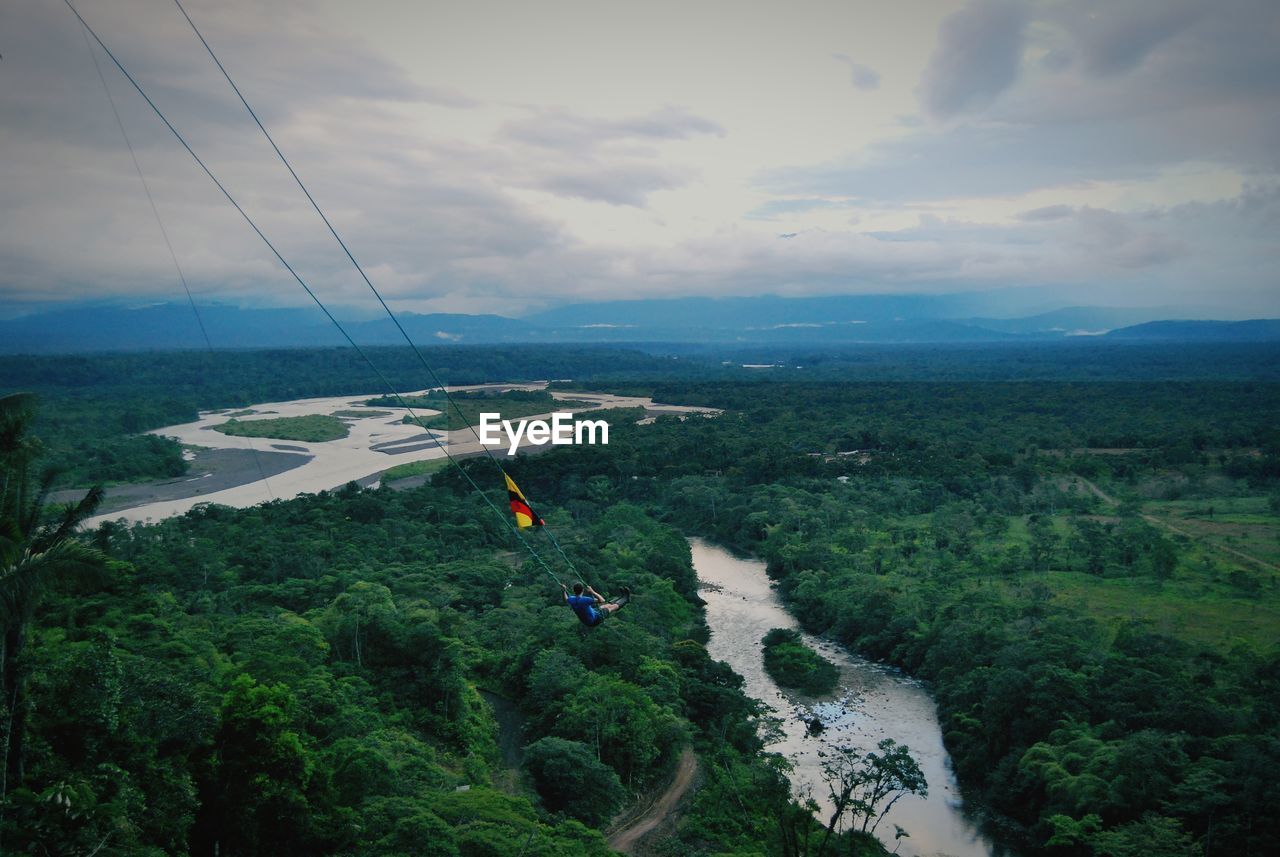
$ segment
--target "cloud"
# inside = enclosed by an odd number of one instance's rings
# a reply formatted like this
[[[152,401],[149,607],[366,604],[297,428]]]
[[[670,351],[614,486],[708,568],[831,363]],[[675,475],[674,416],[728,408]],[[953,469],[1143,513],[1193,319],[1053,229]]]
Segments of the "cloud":
[[[478,258],[529,256],[562,240],[559,226],[513,202],[501,189],[454,173],[449,146],[422,137],[405,111],[471,103],[409,82],[402,71],[308,23],[300,6],[276,4],[225,13],[221,4],[192,10],[213,45],[230,44],[222,59],[346,239],[393,298],[436,285],[445,294],[466,280],[465,265]],[[165,299],[182,292],[77,24],[62,7],[20,0],[15,14],[24,38],[16,50],[6,51],[4,72],[15,85],[0,89],[0,186],[5,187],[5,204],[0,210],[0,295],[8,302],[124,295]],[[368,299],[360,282],[181,19],[135,30],[113,15],[102,15],[103,36],[286,257],[325,300]],[[307,298],[104,57],[103,68],[181,263],[196,294],[252,303],[300,303]],[[277,16],[269,51],[252,24],[267,14]],[[287,92],[273,95],[275,76],[293,81]],[[262,49],[238,63],[245,41]]]
[[[855,88],[865,91],[870,91],[878,89],[881,79],[880,73],[871,68],[857,62],[845,54],[832,54],[834,59],[847,65],[850,69],[851,81]]]
[[[1075,210],[1070,206],[1060,204],[1047,206],[1024,212],[1018,215],[1018,219],[1031,222],[1060,220],[1070,216]]]
[[[1142,228],[1131,218],[1113,211],[1084,207],[1074,213],[1079,236],[1072,244],[1081,252],[1089,254],[1105,263],[1123,268],[1145,268],[1164,265],[1186,254],[1188,248],[1183,242],[1151,229]]]
[[[504,89],[475,64],[463,75],[445,59],[401,69],[303,3],[194,0],[193,15],[370,276],[397,309],[516,313],[535,306],[614,295],[833,294],[864,291],[943,291],[1041,283],[1104,287],[1110,295],[1165,288],[1202,296],[1208,284],[1260,306],[1277,305],[1272,269],[1280,255],[1280,59],[1271,36],[1280,24],[1280,6],[1269,0],[1223,0],[1203,16],[1163,3],[1088,6],[1051,0],[1016,7],[983,1],[965,7],[939,29],[936,44],[910,45],[925,67],[870,54],[886,78],[868,104],[859,149],[810,146],[768,99],[737,86],[732,96],[684,76],[637,76],[635,88],[606,101],[549,91],[546,104],[497,99]],[[19,0],[4,8],[6,30],[22,34],[3,49],[0,95],[0,302],[39,301],[59,297],[170,299],[182,293],[77,28],[59,5]],[[370,295],[177,15],[132,0],[89,5],[106,39],[326,303],[367,305]],[[300,303],[306,297],[117,75],[113,92],[196,297],[248,303]],[[810,70],[767,73],[799,114],[820,114],[832,140],[843,140],[850,90],[821,53]],[[1243,175],[1249,184],[1236,200],[1180,204],[1105,201],[1095,187],[1163,187],[1165,176],[1198,174]],[[889,230],[923,207],[948,215]],[[744,51],[724,68],[759,67],[759,54]],[[918,104],[896,85],[919,74]],[[871,126],[918,106],[923,110],[884,129]],[[858,87],[859,63],[837,56]],[[460,80],[485,97],[451,87]],[[859,232],[854,215],[878,231]]]
[[[1129,71],[1140,65],[1156,47],[1182,32],[1208,12],[1208,7],[1188,0],[1166,0],[1156,3],[1133,0],[1092,0],[1092,2],[1063,4],[1049,13],[1059,20],[1071,36],[1073,47],[1084,69],[1093,75],[1112,76]]]
[[[938,42],[917,90],[922,105],[929,114],[938,119],[946,119],[972,112],[986,106],[1014,83],[1022,55],[1027,16],[1024,6],[1001,0],[974,0],[944,21],[939,30]]]
[[[645,207],[650,193],[682,187],[695,177],[695,170],[664,161],[652,145],[706,135],[723,136],[726,132],[718,123],[676,107],[669,106],[644,115],[616,118],[587,116],[561,109],[548,110],[532,109],[523,117],[503,123],[495,135],[495,145],[509,161],[508,180],[511,185],[545,191],[559,196],[622,206]]]
[[[658,163],[633,163],[612,164],[590,163],[550,167],[525,182],[527,187],[546,191],[561,196],[625,206],[643,207],[652,192],[677,188],[686,184],[693,174],[689,170]]]
[[[1266,229],[1273,229],[1280,226],[1280,181],[1267,184],[1246,184],[1238,198],[1230,202],[1235,212]],[[1272,232],[1273,237],[1278,233]]]
[[[419,103],[458,109],[479,107],[479,100],[448,86],[418,83],[401,68],[349,34],[336,31],[317,18],[315,7],[308,3],[288,0],[279,3],[251,4],[237,2],[205,3],[187,10],[233,76],[253,101],[261,101],[265,106],[296,110],[317,102],[327,103],[335,99],[372,99]],[[139,38],[148,38],[148,50],[131,50],[132,61],[149,56],[163,56],[170,70],[188,85],[213,67],[180,14],[160,19],[152,5],[141,0],[126,0],[134,10],[125,14],[147,18],[147,28],[136,28]],[[226,88],[216,69],[211,77],[216,87]],[[155,52],[157,41],[164,47],[163,52]],[[191,63],[193,50],[198,63]],[[112,0],[117,9],[121,0]]]
[[[1157,181],[1163,173],[1188,165],[1236,171],[1245,176],[1272,176],[1280,172],[1280,58],[1272,34],[1280,31],[1280,5],[1266,0],[1225,0],[1210,14],[1198,15],[1181,4],[1129,4],[1110,14],[1108,4],[1085,26],[1075,4],[1023,8],[1039,15],[1024,22],[1022,40],[1028,53],[1039,50],[1056,59],[1025,69],[992,99],[993,87],[960,85],[974,76],[944,77],[942,68],[962,68],[959,37],[941,37],[921,86],[921,98],[944,123],[901,123],[898,134],[828,162],[764,170],[757,176],[759,189],[782,196],[824,197],[900,204],[1014,195],[1067,186],[1082,188],[1099,183]],[[970,27],[999,16],[999,6],[977,5],[956,13]],[[1124,36],[1140,21],[1151,21],[1152,32],[1137,41]],[[993,24],[978,32],[987,36],[1001,28]]]
[[[648,144],[681,140],[704,135],[722,136],[726,131],[713,121],[673,106],[644,115],[616,118],[591,117],[562,110],[536,110],[518,120],[505,123],[495,135],[496,144],[517,144],[513,158],[520,166],[510,171],[510,184],[545,191],[559,196],[622,206],[645,207],[650,193],[682,187],[696,176],[692,169],[662,160]]]
[[[753,220],[770,220],[779,217],[803,213],[817,210],[837,208],[841,205],[829,199],[815,198],[805,198],[801,199],[789,198],[772,200],[757,207],[748,212],[744,217]]]
[[[956,290],[964,283],[989,285],[1054,284],[1082,287],[1106,284],[1114,291],[1121,282],[1127,293],[1159,283],[1195,290],[1203,271],[1223,263],[1215,243],[1197,240],[1197,236],[1227,229],[1226,222],[1236,217],[1239,202],[1195,209],[1154,209],[1131,214],[1087,206],[1052,205],[1027,213],[1012,222],[985,222],[958,216],[921,215],[913,227],[864,233],[862,243],[847,241],[848,264],[876,271],[881,264],[897,265],[908,280],[930,288]],[[1257,286],[1259,272],[1247,265],[1232,272],[1241,276],[1223,287],[1235,295]]]
[[[824,164],[767,170],[756,177],[758,189],[781,196],[826,196],[833,199],[902,204],[961,198],[1015,195],[1041,188],[1156,174],[1161,163],[1171,160],[1141,140],[1125,139],[1101,130],[1074,136],[1059,128],[1030,125],[997,125],[965,123],[952,127],[923,129],[895,140],[877,143],[843,160]],[[1164,147],[1180,145],[1178,140],[1155,141]]]
[[[594,151],[607,144],[622,141],[646,141],[679,140],[701,135],[723,136],[726,132],[722,126],[712,120],[692,114],[681,108],[668,106],[647,115],[614,119],[584,116],[564,110],[536,110],[526,117],[506,123],[499,131],[499,137],[524,144],[567,152]]]
[[[620,118],[524,108],[522,121],[496,123],[488,142],[431,133],[421,110],[495,110],[460,92],[411,82],[404,72],[309,19],[305,6],[235,4],[200,5],[192,14],[337,228],[386,297],[421,308],[513,312],[607,277],[617,257],[577,245],[557,220],[509,191],[524,188],[612,205],[642,207],[651,193],[687,184],[695,171],[660,157],[651,146],[725,132],[717,122],[669,106]],[[17,0],[24,38],[18,50],[5,52],[4,71],[14,85],[0,89],[0,185],[7,189],[0,213],[0,299],[10,303],[123,295],[166,300],[179,284],[73,17],[36,0]],[[326,302],[366,303],[369,293],[182,21],[163,20],[136,31],[103,14],[103,36],[278,248]],[[103,57],[112,90],[193,291],[234,302],[292,304],[308,299]]]

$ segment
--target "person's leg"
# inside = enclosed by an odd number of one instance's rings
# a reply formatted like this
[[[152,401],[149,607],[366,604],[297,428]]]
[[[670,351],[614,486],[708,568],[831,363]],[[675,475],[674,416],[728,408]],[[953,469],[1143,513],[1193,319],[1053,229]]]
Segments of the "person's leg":
[[[614,601],[603,605],[601,608],[609,613],[616,612],[631,601],[631,593],[630,589],[624,587],[622,596]]]

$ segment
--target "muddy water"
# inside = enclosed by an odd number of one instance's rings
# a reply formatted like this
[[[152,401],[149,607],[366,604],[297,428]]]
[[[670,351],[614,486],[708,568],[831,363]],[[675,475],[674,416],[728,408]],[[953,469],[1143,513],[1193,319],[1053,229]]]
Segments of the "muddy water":
[[[837,746],[871,750],[885,737],[908,746],[928,780],[928,798],[905,795],[884,818],[876,832],[889,849],[908,857],[1008,857],[1008,852],[995,847],[962,812],[962,803],[941,738],[934,701],[919,683],[882,666],[851,655],[828,642],[804,634],[804,641],[840,668],[840,685],[832,695],[815,698],[780,689],[764,670],[761,640],[769,629],[799,627],[772,590],[762,561],[738,558],[718,546],[696,538],[690,540],[694,566],[702,584],[711,636],[708,648],[712,658],[724,661],[746,679],[745,692],[766,704],[780,721],[781,735],[766,749],[782,754],[795,766],[790,778],[796,795],[811,795],[823,809],[823,823],[830,817],[830,803],[820,767]],[[827,728],[817,736],[810,734],[805,721],[816,715]],[[895,841],[895,825],[910,835]]]

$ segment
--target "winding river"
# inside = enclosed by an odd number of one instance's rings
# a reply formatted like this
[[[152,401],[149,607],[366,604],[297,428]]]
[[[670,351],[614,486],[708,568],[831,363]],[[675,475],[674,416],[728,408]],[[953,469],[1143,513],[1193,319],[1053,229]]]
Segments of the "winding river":
[[[804,641],[840,668],[840,685],[831,696],[812,698],[780,689],[764,670],[761,640],[771,627],[799,628],[773,591],[762,561],[740,558],[711,543],[695,538],[689,539],[712,633],[708,647],[711,657],[726,662],[745,679],[745,693],[765,703],[780,721],[780,735],[766,749],[782,754],[794,767],[790,777],[796,795],[811,795],[822,808],[824,824],[830,815],[831,807],[821,765],[837,746],[872,750],[885,737],[908,746],[928,780],[928,798],[905,795],[880,823],[877,834],[890,850],[911,857],[1009,857],[1008,852],[992,844],[962,812],[962,802],[942,740],[934,702],[921,684],[895,671],[849,654],[832,643],[805,634]],[[826,727],[819,735],[810,734],[805,721],[817,715]],[[910,834],[895,841],[895,825]]]

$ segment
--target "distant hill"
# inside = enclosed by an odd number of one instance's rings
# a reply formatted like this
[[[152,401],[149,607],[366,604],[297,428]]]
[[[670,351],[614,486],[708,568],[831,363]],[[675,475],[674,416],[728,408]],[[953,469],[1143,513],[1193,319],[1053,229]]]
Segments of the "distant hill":
[[[851,295],[792,298],[773,296],[741,297],[701,297],[607,301],[568,305],[527,316],[525,320],[542,327],[579,329],[624,328],[767,330],[783,325],[885,322],[897,320],[949,319],[974,314],[976,306],[985,305],[972,295]]]
[[[1231,322],[1153,320],[1153,313],[1177,313],[1171,308],[1065,307],[1011,319],[974,314],[978,308],[992,309],[989,296],[977,295],[864,295],[809,298],[689,298],[617,301],[570,305],[516,319],[493,315],[402,313],[396,318],[415,343],[422,345],[526,343],[687,343],[840,345],[844,344],[1025,342],[1050,341],[1086,335],[1109,341],[1174,340],[1201,341],[1258,341],[1279,339],[1277,320]],[[84,305],[0,321],[0,353],[50,354],[119,351],[204,349],[207,338],[216,349],[340,346],[347,340],[318,308],[248,309],[213,304],[200,307],[199,320],[188,304],[164,303],[138,307]],[[404,337],[389,318],[357,319],[334,313],[359,345],[400,345]]]
[[[1257,319],[1233,322],[1225,321],[1155,321],[1114,330],[1107,334],[1107,339],[1132,341],[1137,340],[1245,342],[1280,341],[1280,319]]]
[[[215,349],[345,346],[346,338],[318,308],[246,309],[216,305],[200,306],[198,319],[189,304],[158,304],[142,307],[81,307],[0,321],[0,353],[71,353],[107,351],[203,349],[207,347],[202,325]],[[530,340],[528,324],[496,315],[426,314],[404,313],[396,317],[416,343],[437,345],[458,342],[497,342]],[[359,345],[403,345],[403,337],[389,318],[364,321],[338,318]]]
[[[432,314],[397,313],[399,324],[415,343],[436,345],[454,343],[527,341],[533,338],[533,328],[523,321],[490,314],[478,315],[436,313]],[[378,345],[404,345],[403,336],[390,319],[386,317],[370,321],[344,323],[347,330],[358,343]],[[328,327],[337,333],[331,322]]]
[[[1084,336],[1105,334],[1115,329],[1159,320],[1182,319],[1187,317],[1185,311],[1170,307],[1150,308],[1127,308],[1075,306],[1017,318],[967,318],[967,323],[987,329],[1012,333],[1051,336]]]
[[[525,321],[566,334],[570,332],[594,337],[645,338],[665,340],[689,338],[686,331],[697,330],[697,339],[770,341],[805,340],[864,342],[972,341],[986,339],[994,341],[1029,337],[1054,339],[1066,336],[1099,335],[1114,329],[1155,320],[1187,318],[1187,311],[1172,307],[1121,308],[1082,306],[1055,308],[1030,314],[995,315],[993,309],[1010,306],[1009,296],[1004,291],[938,295],[860,295],[789,298],[774,296],[627,300],[574,304],[526,316]]]

